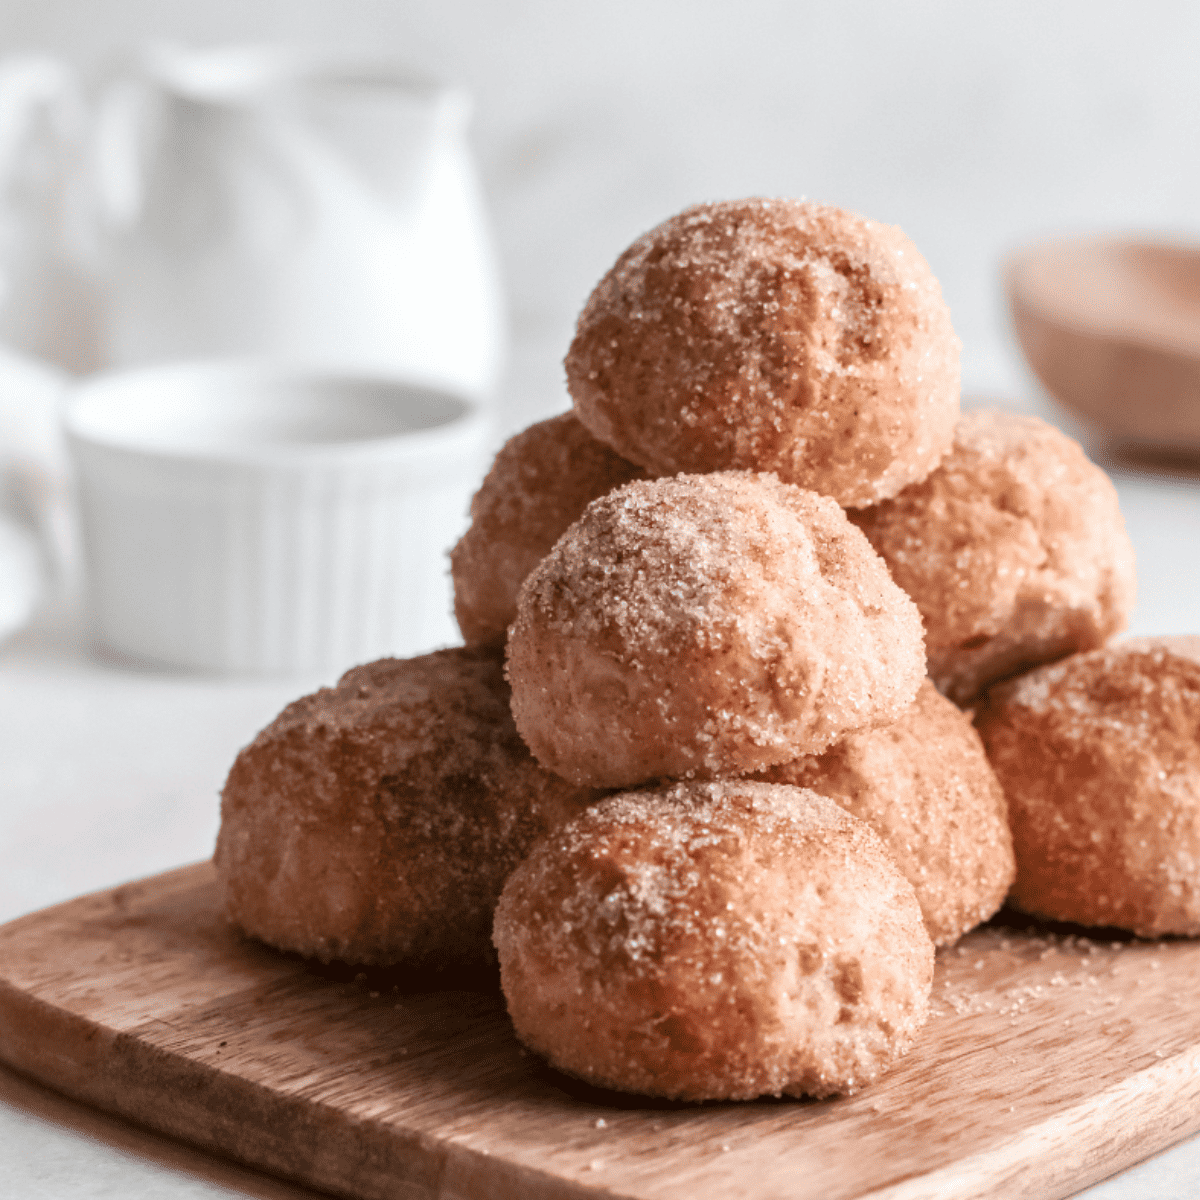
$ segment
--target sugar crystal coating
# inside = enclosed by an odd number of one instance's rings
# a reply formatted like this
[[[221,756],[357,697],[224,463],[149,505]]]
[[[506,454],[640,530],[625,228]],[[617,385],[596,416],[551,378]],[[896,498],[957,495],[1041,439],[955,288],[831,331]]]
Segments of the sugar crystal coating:
[[[880,728],[848,734],[822,755],[800,758],[762,772],[759,778],[808,788],[831,799],[875,829],[915,892],[934,945],[947,945],[995,913],[1003,903],[1016,871],[1004,795],[969,718],[925,679],[912,706],[894,722]]]
[[[471,525],[450,555],[456,618],[467,644],[503,645],[508,627],[515,617],[517,596],[525,578],[590,501],[624,483],[643,476],[642,470],[593,437],[571,412],[535,424],[505,442],[471,504]]]
[[[992,688],[977,721],[989,756],[1008,799],[1017,866],[1011,901],[1031,913],[1059,920],[1128,929],[1145,936],[1200,933],[1200,655],[1194,638],[1132,639],[1073,656]]]
[[[293,702],[237,756],[222,794],[222,820],[215,858],[225,907],[231,919],[247,932],[277,947],[310,956],[367,964],[406,962],[436,967],[484,961],[490,956],[491,914],[505,878],[536,838],[574,814],[599,794],[572,786],[536,765],[513,727],[499,651],[457,649],[406,660],[386,659],[352,669],[336,685]]]
[[[894,579],[917,603],[925,622],[930,674],[941,691],[965,705],[992,681],[1075,651],[1095,648],[1126,626],[1135,595],[1134,558],[1113,485],[1070,438],[1036,418],[979,410],[962,415],[953,448],[929,478],[881,505],[850,514],[888,564]]]
[[[877,1078],[909,1045],[926,1018],[934,955],[912,890],[871,830],[824,797],[793,787],[739,781],[689,784],[610,797],[542,842],[508,880],[497,909],[495,931],[504,991],[518,1036],[559,1068],[600,1086],[682,1099],[746,1099],[765,1094],[823,1096],[856,1090]]]
[[[925,673],[921,626],[914,606],[887,575],[886,567],[833,501],[763,475],[729,472],[631,483],[593,502],[531,575],[523,587],[507,650],[516,725],[540,762],[575,782],[602,787],[630,786],[653,778],[734,775],[820,751],[843,733],[898,717],[911,701]]]
[[[568,385],[580,418],[596,436],[654,475],[734,469],[761,470],[856,507],[876,503],[929,474],[950,444],[959,403],[959,345],[936,279],[919,253],[901,231],[831,207],[795,200],[751,199],[698,205],[666,221],[633,243],[598,284],[582,312],[565,363]]]

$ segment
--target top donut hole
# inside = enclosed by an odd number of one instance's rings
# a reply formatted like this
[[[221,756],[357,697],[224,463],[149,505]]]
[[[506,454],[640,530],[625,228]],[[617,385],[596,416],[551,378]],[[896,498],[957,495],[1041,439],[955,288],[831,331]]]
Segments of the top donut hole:
[[[958,411],[958,343],[936,280],[924,260],[900,230],[827,206],[791,200],[755,199],[697,206],[669,219],[628,247],[585,304],[564,363],[576,413],[593,435],[654,475],[739,469],[766,471],[854,507],[877,503],[929,474],[949,445]]]

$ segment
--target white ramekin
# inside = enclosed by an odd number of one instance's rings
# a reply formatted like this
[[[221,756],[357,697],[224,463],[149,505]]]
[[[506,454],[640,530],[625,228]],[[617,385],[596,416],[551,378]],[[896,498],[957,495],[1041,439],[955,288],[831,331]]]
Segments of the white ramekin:
[[[481,407],[463,396],[404,380],[312,372],[256,360],[148,367],[93,377],[79,385],[66,407],[65,429],[74,467],[93,624],[102,643],[135,659],[217,673],[316,673],[387,655],[407,656],[459,640],[452,616],[446,554],[465,526],[469,499],[480,478],[489,428]]]

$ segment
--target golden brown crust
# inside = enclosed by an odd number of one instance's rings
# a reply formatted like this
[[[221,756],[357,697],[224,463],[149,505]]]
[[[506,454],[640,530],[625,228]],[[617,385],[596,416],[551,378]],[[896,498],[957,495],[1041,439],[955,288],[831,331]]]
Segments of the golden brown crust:
[[[571,412],[532,425],[505,443],[471,503],[471,525],[451,553],[455,614],[466,644],[502,646],[516,611],[517,594],[523,581],[590,501],[622,484],[643,476],[644,472],[591,435]]]
[[[933,944],[948,945],[1001,908],[1014,876],[1015,866],[1005,798],[969,718],[925,680],[913,705],[897,721],[882,728],[849,734],[822,755],[802,758],[764,771],[758,778],[807,788],[832,799],[876,831],[915,890]]]
[[[694,206],[647,233],[626,250],[588,298],[565,362],[568,385],[580,418],[596,436],[654,475],[734,469],[773,471],[783,479],[852,505],[874,504],[929,474],[950,444],[959,403],[959,345],[937,282],[917,250],[901,231],[828,206],[792,200],[752,199]]]
[[[629,786],[656,778],[734,775],[821,750],[844,732],[895,718],[909,705],[925,672],[920,621],[913,605],[888,576],[885,566],[833,501],[763,475],[731,472],[632,483],[592,503],[525,582],[508,646],[515,723],[541,763],[576,782],[605,787]]]
[[[1140,639],[1073,656],[993,688],[977,720],[987,751],[1008,799],[1017,865],[1012,901],[1029,912],[1059,920],[1129,929],[1144,936],[1200,933],[1200,665],[1189,639]]]
[[[1073,652],[1097,647],[1125,626],[1133,605],[1135,586],[1133,554],[1112,484],[1071,439],[1036,418],[982,411],[963,414],[952,449],[935,472],[891,501],[850,515],[887,562],[897,583],[915,600],[925,621],[930,676],[944,693],[964,706],[997,679]]]
[[[277,947],[310,956],[368,964],[407,962],[436,967],[485,961],[490,955],[491,915],[504,880],[536,838],[574,814],[599,794],[569,785],[536,765],[513,727],[499,652],[457,649],[406,660],[387,659],[354,668],[338,684],[292,703],[238,755],[222,794],[222,821],[215,859],[227,913],[243,930]]]
[[[795,788],[739,781],[687,785],[608,798],[540,844],[510,878],[497,909],[495,931],[505,995],[518,1036],[559,1068],[603,1087],[685,1099],[747,1099],[764,1094],[821,1096],[856,1090],[877,1078],[910,1043],[926,1017],[934,957],[914,894],[870,829],[824,798]]]

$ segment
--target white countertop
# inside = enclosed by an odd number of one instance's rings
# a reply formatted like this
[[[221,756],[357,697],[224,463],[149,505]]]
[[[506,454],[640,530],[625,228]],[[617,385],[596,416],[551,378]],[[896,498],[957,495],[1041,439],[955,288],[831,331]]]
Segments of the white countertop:
[[[93,652],[78,614],[61,603],[0,648],[0,921],[80,894],[205,858],[211,853],[217,827],[218,790],[236,751],[289,700],[330,679],[231,681],[140,671]],[[216,1196],[295,1197],[305,1193],[88,1111],[0,1069],[0,1195],[11,1200],[137,1200],[146,1196],[174,1200]],[[1138,557],[1140,597],[1132,625],[1134,633],[1200,632],[1200,478],[1122,466],[1111,468]],[[1200,1194],[1200,1139],[1194,1139],[1084,1194],[1091,1200],[1137,1200]]]

